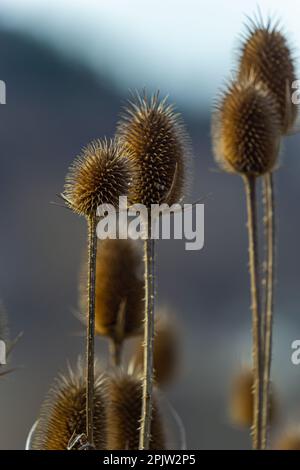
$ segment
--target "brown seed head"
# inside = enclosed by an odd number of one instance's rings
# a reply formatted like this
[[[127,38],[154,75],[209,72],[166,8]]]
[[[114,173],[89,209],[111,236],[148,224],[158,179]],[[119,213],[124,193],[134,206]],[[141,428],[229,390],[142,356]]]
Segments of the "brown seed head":
[[[96,293],[95,316],[95,325],[97,334],[107,336],[120,343],[126,338],[141,333],[143,324],[144,294],[144,284],[140,276],[141,263],[142,258],[138,248],[137,243],[131,240],[113,239],[106,239],[98,242],[97,258],[96,263]],[[84,265],[82,279],[80,286],[80,304],[82,312],[86,312],[87,295],[86,282],[86,262]]]
[[[159,316],[155,326],[155,332],[153,356],[154,370],[154,380],[158,386],[164,386],[171,382],[176,374],[178,367],[179,354],[178,347],[178,337],[176,329],[174,327],[174,323],[164,314]],[[134,370],[139,371],[143,371],[143,365],[144,351],[143,342],[140,340],[135,351],[132,360],[132,365]]]
[[[107,448],[111,450],[137,450],[139,447],[139,433],[142,402],[142,383],[140,379],[131,375],[120,373],[110,378],[108,389],[108,396],[109,398],[107,412],[108,427],[107,434]],[[164,432],[162,422],[162,418],[159,411],[157,398],[154,392],[154,398],[151,429],[151,435],[150,450],[161,450],[166,448]]]
[[[232,422],[237,425],[243,427],[251,427],[253,423],[253,411],[254,403],[253,386],[254,382],[253,371],[249,368],[245,368],[237,374],[233,382],[230,400],[230,414]],[[272,423],[276,417],[276,407],[273,390],[271,389],[270,411],[269,418],[270,422]]]
[[[188,139],[179,114],[175,113],[173,107],[166,103],[166,99],[160,101],[157,93],[149,99],[145,93],[142,97],[138,95],[133,103],[130,102],[118,126],[117,136],[132,154],[136,172],[133,185],[130,192],[131,202],[143,204],[149,207],[153,204],[166,203],[170,205],[179,202],[184,193],[187,176],[187,165],[189,154]]]
[[[300,450],[300,431],[299,426],[288,429],[280,436],[276,440],[273,448],[276,450]]]
[[[96,214],[97,207],[102,204],[111,204],[115,207],[118,205],[119,197],[127,195],[131,179],[130,162],[130,155],[128,150],[121,144],[116,142],[116,140],[95,140],[84,149],[82,154],[72,164],[66,179],[65,189],[62,195],[69,207],[81,215],[88,217]]]
[[[253,72],[255,73],[256,79],[265,84],[274,95],[278,103],[281,122],[281,128],[283,133],[287,133],[293,128],[297,115],[297,107],[292,101],[292,83],[296,80],[294,60],[286,38],[277,24],[272,25],[270,19],[265,26],[262,20],[257,21],[251,21],[247,28],[247,33],[243,39],[240,50],[239,79],[243,79]]]
[[[278,156],[280,137],[280,122],[275,99],[269,91],[253,80],[251,79],[237,83],[231,82],[222,95],[213,118],[212,126],[214,150],[216,159],[222,168],[227,171],[249,176],[259,176],[274,169]]]
[[[76,434],[85,433],[86,429],[86,389],[85,380],[82,368],[78,366],[78,370],[74,373],[70,368],[67,376],[60,375],[57,379],[53,387],[49,392],[47,397],[41,408],[38,424],[34,434],[32,446],[32,450],[66,450],[70,439]],[[105,398],[105,382],[104,377],[98,374],[95,378],[94,395],[94,442],[96,449],[104,449],[106,438],[106,421]]]

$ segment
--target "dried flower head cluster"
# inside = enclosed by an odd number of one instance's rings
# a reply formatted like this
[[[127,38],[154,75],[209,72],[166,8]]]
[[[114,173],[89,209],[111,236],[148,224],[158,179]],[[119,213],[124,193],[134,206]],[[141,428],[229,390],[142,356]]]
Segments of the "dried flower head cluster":
[[[142,325],[144,301],[144,284],[140,277],[141,263],[141,256],[137,244],[131,240],[113,239],[106,239],[98,242],[99,248],[97,251],[96,270],[96,291],[95,324],[97,334],[110,337],[119,343],[128,337],[141,333],[142,329]],[[80,286],[80,302],[82,312],[86,312],[86,265],[84,264],[83,274]]]
[[[241,427],[251,427],[253,423],[253,415],[254,397],[253,393],[254,377],[253,371],[249,368],[244,368],[234,377],[230,400],[230,414],[232,422]],[[274,393],[271,389],[269,421],[272,423],[276,417],[276,404],[274,398]]]
[[[127,195],[130,183],[132,177],[130,163],[130,152],[126,147],[115,140],[96,140],[87,146],[82,153],[73,163],[66,178],[65,190],[62,195],[69,207],[77,213],[84,216],[89,217],[96,214],[97,207],[102,204],[111,204],[115,207],[118,205],[119,197]]]
[[[139,447],[139,435],[142,400],[142,381],[137,377],[123,373],[119,373],[110,378],[108,389],[108,396],[107,419],[109,424],[108,429],[107,444],[107,448],[111,450],[137,450]],[[151,425],[151,433],[150,450],[161,450],[166,448],[165,436],[161,416],[158,407],[158,401],[156,396],[154,395],[153,409]]]
[[[177,372],[179,355],[178,346],[178,341],[177,332],[170,320],[165,314],[159,315],[155,325],[154,349],[153,354],[154,377],[155,383],[159,386],[163,386],[171,382]],[[134,370],[141,371],[143,367],[144,353],[143,342],[140,341],[137,346],[132,359],[132,363]]]
[[[81,434],[86,432],[86,387],[85,378],[81,366],[79,366],[75,372],[70,369],[67,376],[60,375],[56,380],[55,384],[48,394],[45,401],[42,406],[37,427],[34,433],[32,444],[32,450],[66,450],[71,439],[76,434]],[[105,397],[105,381],[102,375],[97,375],[95,379],[94,388],[94,442],[96,449],[100,450],[105,448],[106,436],[106,420]]]
[[[293,128],[297,115],[297,107],[292,101],[292,83],[296,80],[294,59],[286,38],[280,28],[269,20],[265,26],[261,20],[251,22],[247,29],[247,33],[243,39],[240,50],[239,71],[239,79],[247,78],[252,73],[254,73],[257,81],[264,83],[273,94],[277,101],[278,105],[278,110],[281,121],[281,128],[283,133],[287,133]]]
[[[276,163],[279,148],[280,136],[280,122],[278,114],[276,101],[272,94],[259,83],[255,82],[251,79],[230,83],[222,95],[213,118],[213,139],[215,156],[219,164],[227,171],[249,176],[259,176],[271,171]]]
[[[188,140],[180,117],[171,106],[166,103],[166,99],[159,101],[158,93],[149,98],[145,95],[141,96],[138,95],[133,103],[130,102],[118,126],[117,136],[131,153],[136,172],[134,182],[131,189],[130,196],[132,203],[139,203],[149,207],[153,204],[166,203],[170,205],[179,201],[183,195],[187,176]]]

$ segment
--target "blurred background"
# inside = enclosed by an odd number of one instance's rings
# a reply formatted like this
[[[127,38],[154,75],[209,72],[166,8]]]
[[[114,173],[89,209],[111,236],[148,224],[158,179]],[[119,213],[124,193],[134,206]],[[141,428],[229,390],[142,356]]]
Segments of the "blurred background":
[[[297,56],[300,50],[299,4],[291,0],[261,0],[256,3],[250,0],[109,0],[100,2],[96,0],[0,0],[0,79],[6,81],[7,103],[0,106],[0,211],[1,215],[0,274],[0,296],[6,308],[12,336],[23,330],[25,334],[14,351],[10,364],[19,368],[0,382],[0,449],[23,449],[28,432],[38,413],[40,405],[57,372],[65,369],[68,359],[72,365],[83,349],[82,327],[73,312],[77,309],[78,274],[86,235],[84,220],[61,208],[50,204],[62,190],[67,168],[82,147],[95,137],[113,136],[121,107],[129,96],[129,89],[161,90],[182,114],[193,142],[194,166],[190,200],[205,198],[205,247],[201,252],[185,251],[183,241],[159,241],[159,304],[168,307],[180,325],[183,360],[182,374],[166,394],[182,418],[186,429],[188,449],[209,449],[250,448],[249,434],[232,426],[228,417],[228,397],[232,375],[251,358],[251,323],[247,265],[247,241],[244,194],[241,179],[218,171],[213,160],[210,138],[210,117],[213,100],[219,89],[235,68],[235,56],[248,14],[253,17],[259,5],[264,17],[270,14],[280,18]],[[300,194],[300,135],[285,138],[282,153],[282,164],[276,175],[278,242],[277,253],[277,280],[274,343],[273,378],[280,406],[282,423],[300,420],[300,366],[293,366],[290,360],[292,341],[300,338],[299,246],[300,228],[299,206]],[[106,351],[105,341],[98,341],[98,353],[102,359]]]

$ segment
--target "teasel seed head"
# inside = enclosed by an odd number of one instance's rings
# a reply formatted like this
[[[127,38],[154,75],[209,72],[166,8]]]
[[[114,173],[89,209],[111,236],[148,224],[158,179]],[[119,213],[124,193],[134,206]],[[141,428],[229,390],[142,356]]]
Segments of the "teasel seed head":
[[[293,129],[297,116],[297,106],[292,101],[292,83],[296,80],[295,71],[295,63],[292,52],[287,39],[277,23],[273,24],[270,18],[265,25],[263,20],[251,21],[247,28],[247,32],[243,38],[240,48],[239,69],[238,79],[245,79],[254,71],[257,80],[265,84],[273,94],[277,101],[281,123],[281,129],[283,134],[287,133]]]
[[[142,333],[143,325],[144,293],[144,286],[140,274],[142,261],[142,257],[137,242],[127,239],[105,239],[98,242],[96,265],[96,285],[95,308],[95,324],[96,334],[108,337],[120,344],[128,337],[134,336]],[[86,295],[86,263],[84,263],[82,271],[80,286],[80,308],[82,312],[86,312],[86,304],[87,300]]]
[[[253,392],[254,378],[253,371],[249,368],[244,367],[235,377],[233,381],[230,399],[230,413],[231,421],[236,425],[242,427],[251,427],[253,423],[253,417],[254,397]],[[276,418],[277,411],[274,396],[274,392],[271,386],[270,397],[270,405],[269,420],[272,424]]]
[[[273,170],[276,164],[279,150],[280,138],[280,120],[277,109],[277,104],[273,95],[263,86],[252,77],[248,79],[230,83],[222,94],[213,117],[212,128],[213,142],[215,157],[220,166],[227,171],[243,175],[256,177]]]
[[[188,165],[190,153],[189,141],[183,123],[179,114],[175,113],[173,106],[166,104],[166,98],[160,101],[157,93],[148,98],[145,92],[141,97],[138,93],[133,102],[129,102],[118,126],[117,136],[131,154],[135,170],[135,176],[131,190],[129,194],[131,202],[142,204],[149,207],[153,204],[166,203],[170,205],[180,202],[185,192],[188,178]]]
[[[107,420],[108,424],[107,433],[107,448],[111,450],[137,450],[139,447],[139,434],[141,413],[142,401],[142,382],[140,377],[125,373],[118,372],[109,379],[108,390]],[[163,426],[162,417],[159,410],[158,398],[155,392],[154,395],[151,428],[151,433],[150,450],[161,450],[166,448],[165,437]]]
[[[300,450],[300,429],[299,425],[297,426],[292,426],[291,428],[287,428],[280,436],[278,436],[273,447],[273,449],[278,450]]]
[[[97,207],[102,204],[111,204],[116,208],[119,202],[119,197],[127,195],[131,179],[130,152],[120,143],[115,140],[108,140],[96,140],[89,144],[75,160],[72,164],[67,175],[64,192],[62,195],[68,206],[77,213],[84,216],[89,217],[96,214]]]
[[[154,374],[154,378],[156,385],[160,387],[169,384],[176,375],[178,368],[179,354],[178,347],[179,349],[177,329],[174,325],[174,319],[172,322],[165,312],[159,313],[159,311],[155,326],[155,333],[153,354]],[[138,343],[130,364],[133,370],[140,372],[143,370],[144,353],[143,341],[139,341]]]
[[[80,363],[75,373],[69,368],[67,376],[60,375],[56,380],[53,386],[50,390],[41,408],[40,414],[32,443],[32,450],[66,450],[71,439],[76,434],[84,434],[86,429],[86,388],[85,377]],[[94,442],[95,448],[101,450],[105,448],[106,436],[106,410],[105,405],[106,390],[105,392],[106,383],[104,377],[98,373],[95,378],[94,391]]]

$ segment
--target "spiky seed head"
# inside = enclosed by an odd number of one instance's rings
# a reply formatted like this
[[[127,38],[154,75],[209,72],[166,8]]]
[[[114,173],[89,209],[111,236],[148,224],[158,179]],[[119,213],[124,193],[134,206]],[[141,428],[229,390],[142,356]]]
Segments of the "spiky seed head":
[[[233,423],[238,426],[243,427],[251,427],[253,423],[254,391],[254,378],[253,371],[249,368],[244,367],[234,378],[230,398],[230,416]],[[270,401],[270,406],[269,417],[270,423],[273,423],[276,418],[276,405],[274,397],[274,392],[271,386]]]
[[[250,78],[248,80],[237,82],[231,82],[223,93],[213,116],[212,129],[214,151],[216,160],[224,170],[249,176],[260,176],[274,169],[278,155],[280,139],[280,121],[274,96],[259,83]]]
[[[106,239],[98,242],[96,266],[95,322],[96,334],[111,337],[116,343],[121,343],[124,339],[141,333],[143,326],[144,296],[144,284],[140,276],[142,257],[137,243],[131,240],[115,239]],[[80,307],[82,312],[87,312],[86,261],[83,266],[82,279],[80,286]]]
[[[70,440],[75,435],[85,433],[86,429],[86,388],[85,379],[82,367],[79,365],[76,372],[69,369],[68,374],[59,376],[50,390],[41,408],[37,427],[34,433],[32,444],[32,450],[66,450]],[[94,388],[94,442],[96,449],[102,450],[105,448],[106,436],[105,382],[104,376],[96,374]]]
[[[141,96],[137,95],[134,102],[130,102],[118,126],[117,135],[120,140],[132,154],[136,172],[130,195],[131,202],[142,204],[149,207],[153,204],[166,203],[170,205],[179,202],[184,193],[187,179],[187,167],[189,156],[189,142],[180,115],[174,112],[173,106],[167,104],[165,99],[160,101],[158,93],[149,98],[145,94]]]
[[[163,312],[162,314],[158,314],[158,318],[155,325],[155,333],[153,355],[154,377],[155,383],[160,387],[169,384],[175,376],[178,369],[179,353],[178,348],[179,348],[177,331],[173,321]],[[144,351],[143,342],[139,340],[131,362],[134,371],[143,371]]]
[[[278,103],[282,132],[287,133],[293,128],[297,115],[297,106],[292,101],[292,83],[296,80],[295,71],[295,63],[287,39],[277,24],[273,24],[269,19],[266,26],[261,19],[258,21],[253,21],[248,25],[247,32],[243,40],[240,48],[239,69],[239,79],[243,79],[253,72],[255,73],[256,79],[265,84],[274,95]]]
[[[118,205],[119,197],[127,195],[131,179],[130,156],[130,152],[120,143],[115,140],[95,140],[84,149],[81,155],[77,157],[71,166],[67,175],[63,197],[70,208],[79,214],[88,217],[96,214],[97,207],[102,204],[111,204],[115,207]]]
[[[300,430],[299,425],[297,426],[292,426],[289,430],[289,428],[284,431],[275,441],[273,449],[278,450],[300,450]]]
[[[139,436],[142,401],[142,383],[140,379],[132,375],[119,372],[110,378],[108,386],[108,395],[107,420],[108,424],[107,435],[107,448],[111,450],[137,450],[139,447]],[[161,450],[166,448],[165,437],[161,415],[159,411],[157,397],[154,389],[154,397],[151,427],[151,433],[150,450]]]

